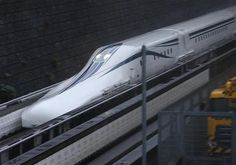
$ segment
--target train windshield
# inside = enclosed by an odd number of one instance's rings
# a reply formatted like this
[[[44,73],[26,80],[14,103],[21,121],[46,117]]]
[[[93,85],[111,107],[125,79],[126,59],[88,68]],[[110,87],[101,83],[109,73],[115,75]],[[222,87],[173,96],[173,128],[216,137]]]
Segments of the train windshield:
[[[121,45],[122,44],[116,44],[118,45],[109,46],[102,50],[97,54],[93,60],[93,62],[103,62],[103,63],[107,61],[119,48]]]

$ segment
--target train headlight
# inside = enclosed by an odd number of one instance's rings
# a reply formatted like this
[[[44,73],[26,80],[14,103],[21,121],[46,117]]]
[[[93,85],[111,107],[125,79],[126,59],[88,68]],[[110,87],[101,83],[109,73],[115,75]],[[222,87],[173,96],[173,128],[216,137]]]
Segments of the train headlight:
[[[101,56],[101,54],[99,54],[96,56],[96,60],[98,60]]]
[[[111,56],[111,54],[109,53],[105,55],[104,56],[104,61],[110,58]]]

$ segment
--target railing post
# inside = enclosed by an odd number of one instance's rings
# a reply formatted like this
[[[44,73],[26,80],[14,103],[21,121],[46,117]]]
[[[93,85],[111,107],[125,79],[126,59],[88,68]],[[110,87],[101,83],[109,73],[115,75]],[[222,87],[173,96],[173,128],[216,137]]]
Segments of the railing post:
[[[146,48],[143,44],[142,49],[142,114],[141,112],[142,116],[142,143],[143,141],[142,148],[142,165],[146,165],[147,161],[146,156]]]
[[[234,113],[236,112],[232,113],[232,121],[233,119],[232,124],[232,138],[231,143],[232,141],[231,145],[232,151],[232,165],[235,165],[236,163],[236,139],[235,141],[236,137],[236,113]]]

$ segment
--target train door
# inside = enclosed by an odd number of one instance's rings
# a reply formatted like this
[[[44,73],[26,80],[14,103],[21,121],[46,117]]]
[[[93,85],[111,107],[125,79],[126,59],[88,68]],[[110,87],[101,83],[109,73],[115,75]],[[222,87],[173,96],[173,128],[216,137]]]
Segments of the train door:
[[[183,62],[192,58],[193,56],[194,50],[190,43],[188,34],[183,32],[183,31],[180,30],[178,33],[179,41],[179,51],[180,49],[179,55],[177,59],[177,62]]]
[[[133,84],[138,82],[139,81],[140,81],[141,74],[140,76],[141,72],[138,71],[137,68],[130,68],[129,72],[130,70],[130,83]]]
[[[129,75],[130,83],[133,84],[141,81],[142,67],[142,63],[141,58],[136,59],[133,63],[133,64],[130,65],[129,70]]]

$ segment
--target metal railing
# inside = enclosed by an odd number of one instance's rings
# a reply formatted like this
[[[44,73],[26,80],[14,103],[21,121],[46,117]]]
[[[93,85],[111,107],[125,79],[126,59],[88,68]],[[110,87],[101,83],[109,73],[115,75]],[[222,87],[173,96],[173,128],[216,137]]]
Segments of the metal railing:
[[[236,138],[236,113],[214,112],[178,112],[168,111],[159,113],[159,122],[158,120],[159,128],[159,163],[164,163],[177,162],[179,161],[181,165],[200,165],[198,164],[207,165],[234,165],[236,162],[236,144],[235,140],[231,140]],[[209,134],[211,130],[209,127],[211,123],[208,117],[211,117],[219,120],[222,119],[228,118],[232,119],[232,124],[229,134],[229,129],[225,130],[221,130],[221,137],[214,145],[211,145]],[[216,128],[216,138],[218,138],[217,132],[218,128]]]
[[[42,96],[46,93],[51,89],[60,83],[56,83],[56,84],[51,85],[42,89],[35,91],[20,97],[14,99],[4,103],[0,104],[0,111],[2,111],[10,107],[11,106],[18,104],[24,103],[24,102],[40,98]]]

